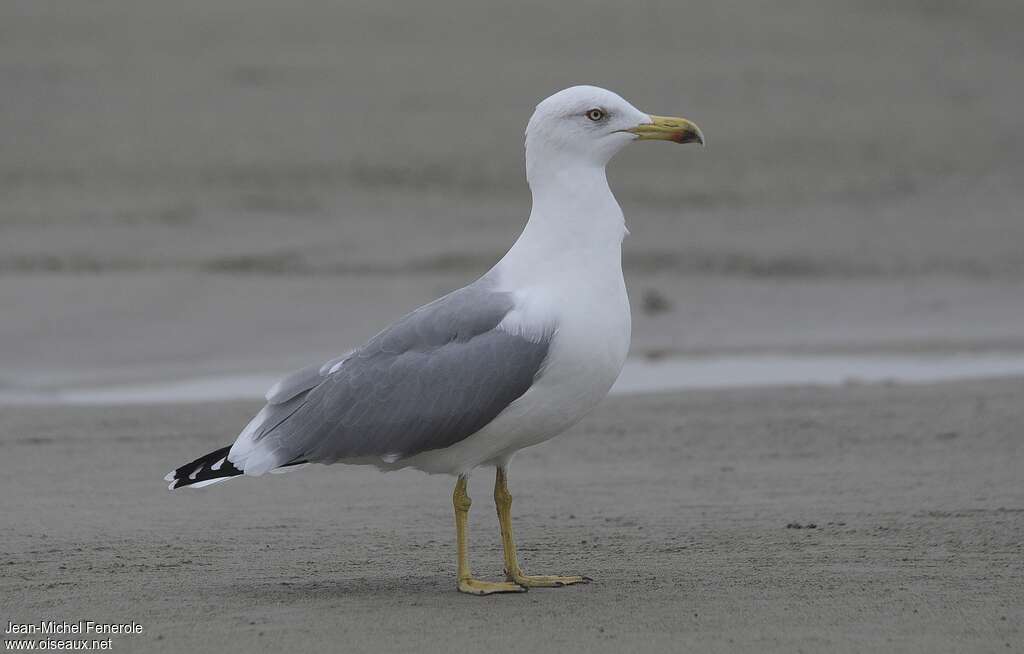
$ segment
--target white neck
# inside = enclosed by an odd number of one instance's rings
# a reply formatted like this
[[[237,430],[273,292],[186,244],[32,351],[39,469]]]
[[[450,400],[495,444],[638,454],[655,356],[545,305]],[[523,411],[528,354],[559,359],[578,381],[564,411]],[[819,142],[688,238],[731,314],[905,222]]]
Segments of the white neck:
[[[604,164],[583,163],[577,159],[546,157],[540,160],[532,158],[528,149],[527,176],[533,199],[531,214],[523,231],[514,245],[496,267],[503,279],[523,284],[554,274],[563,275],[578,271],[582,274],[621,277],[621,242],[626,233],[622,211],[608,186]]]

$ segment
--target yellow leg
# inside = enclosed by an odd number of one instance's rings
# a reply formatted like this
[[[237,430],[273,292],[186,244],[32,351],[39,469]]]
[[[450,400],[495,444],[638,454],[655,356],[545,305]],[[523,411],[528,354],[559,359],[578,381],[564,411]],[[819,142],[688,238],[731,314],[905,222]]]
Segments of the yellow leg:
[[[512,497],[507,487],[507,478],[505,469],[499,465],[496,470],[494,495],[500,527],[504,553],[506,579],[526,588],[533,587],[559,587],[567,585],[591,582],[590,578],[582,576],[525,575],[519,565],[516,548],[513,537],[511,521],[511,511]]]
[[[509,592],[523,592],[527,589],[519,584],[508,582],[490,582],[477,580],[472,577],[468,557],[468,543],[467,522],[471,501],[466,490],[467,480],[466,476],[459,476],[453,495],[453,502],[455,514],[457,538],[458,576],[458,591],[466,593],[480,595]]]

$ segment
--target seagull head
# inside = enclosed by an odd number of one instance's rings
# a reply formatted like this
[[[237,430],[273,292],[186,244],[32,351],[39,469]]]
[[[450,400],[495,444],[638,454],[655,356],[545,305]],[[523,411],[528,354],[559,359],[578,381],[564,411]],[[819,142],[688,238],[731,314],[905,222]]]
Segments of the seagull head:
[[[660,140],[678,143],[704,143],[704,137],[696,124],[685,118],[657,116],[640,111],[616,93],[595,86],[574,86],[558,92],[544,100],[538,105],[527,126],[526,143],[528,163],[539,158],[559,160],[563,166],[571,161],[602,166],[629,142],[640,140]]]

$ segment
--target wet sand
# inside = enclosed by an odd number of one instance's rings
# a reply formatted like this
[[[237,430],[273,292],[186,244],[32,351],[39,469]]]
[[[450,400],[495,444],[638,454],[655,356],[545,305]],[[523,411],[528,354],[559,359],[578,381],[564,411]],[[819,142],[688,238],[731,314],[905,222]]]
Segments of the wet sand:
[[[511,472],[518,541],[527,570],[590,574],[593,585],[486,598],[463,596],[453,590],[454,554],[449,479],[410,472],[383,474],[363,468],[317,466],[286,475],[237,480],[201,491],[168,493],[160,477],[173,466],[227,441],[257,406],[247,403],[124,408],[5,409],[0,416],[4,471],[0,486],[5,505],[0,609],[5,620],[135,620],[145,626],[143,635],[114,637],[116,651],[250,651],[271,648],[321,649],[326,643],[342,651],[680,651],[1015,651],[1024,646],[1024,512],[1021,380],[931,385],[719,391],[611,398],[567,435],[518,455]],[[482,470],[472,479],[472,564],[481,576],[496,576],[502,567],[488,474]]]

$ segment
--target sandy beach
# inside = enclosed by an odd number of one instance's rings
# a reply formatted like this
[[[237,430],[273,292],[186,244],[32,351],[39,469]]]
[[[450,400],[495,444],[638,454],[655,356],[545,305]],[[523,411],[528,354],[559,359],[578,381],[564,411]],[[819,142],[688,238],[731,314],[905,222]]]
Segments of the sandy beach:
[[[709,138],[705,149],[639,144],[612,163],[608,177],[632,230],[622,252],[633,317],[634,361],[711,360],[726,356],[886,356],[1024,353],[1024,128],[1020,2],[705,2],[534,2],[495,6],[461,0],[410,6],[365,1],[192,0],[159,4],[119,0],[58,4],[16,0],[0,6],[0,399],[83,389],[287,370],[344,353],[405,312],[481,275],[509,248],[530,212],[521,145],[526,121],[538,100],[569,84],[592,83],[616,90],[647,112],[692,117]],[[1024,377],[914,385],[884,383],[660,392],[610,398],[565,436],[521,453],[510,471],[518,537],[527,571],[588,574],[593,585],[482,599],[455,593],[451,479],[337,466],[171,494],[161,480],[169,469],[232,440],[259,405],[248,401],[81,407],[0,402],[0,622],[136,620],[144,633],[112,637],[114,651],[417,651],[1024,652]],[[473,564],[481,576],[494,578],[502,566],[488,470],[471,480]]]
[[[1015,651],[1023,647],[1024,495],[1020,481],[1024,382],[1006,381],[907,387],[883,386],[699,393],[610,399],[568,434],[521,454],[511,468],[518,538],[527,570],[589,574],[592,585],[485,598],[463,596],[454,591],[454,552],[449,479],[408,472],[384,474],[360,468],[320,466],[270,479],[243,479],[201,491],[168,493],[159,480],[168,467],[226,441],[256,407],[242,404],[110,409],[4,409],[0,423],[5,472],[0,487],[5,503],[0,611],[6,620],[136,620],[145,633],[113,638],[116,651],[176,651],[189,642],[202,651],[242,652],[272,648],[320,649],[326,643],[343,652],[418,651],[871,651],[954,652]],[[487,471],[480,470],[471,482],[473,566],[484,577],[500,574],[500,548]]]

